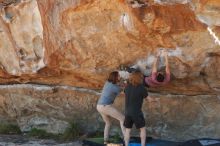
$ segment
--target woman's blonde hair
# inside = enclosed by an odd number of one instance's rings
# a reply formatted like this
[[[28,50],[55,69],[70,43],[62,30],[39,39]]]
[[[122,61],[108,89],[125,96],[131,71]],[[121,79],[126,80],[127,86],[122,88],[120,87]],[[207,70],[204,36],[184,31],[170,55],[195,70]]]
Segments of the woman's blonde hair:
[[[129,82],[134,86],[136,86],[140,84],[142,84],[143,80],[143,76],[141,72],[135,72],[131,74],[129,78]]]

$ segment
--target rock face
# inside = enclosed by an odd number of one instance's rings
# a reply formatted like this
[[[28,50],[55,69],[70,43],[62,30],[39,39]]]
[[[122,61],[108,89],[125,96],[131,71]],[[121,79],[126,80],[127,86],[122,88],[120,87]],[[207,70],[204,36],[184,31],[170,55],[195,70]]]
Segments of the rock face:
[[[43,128],[49,132],[56,133],[62,133],[67,127],[69,123],[65,121],[72,121],[79,120],[76,122],[80,122],[85,129],[85,131],[92,131],[96,130],[99,125],[95,126],[98,122],[93,118],[96,118],[98,114],[96,111],[96,102],[97,96],[95,91],[85,90],[81,90],[73,87],[69,87],[61,86],[63,87],[55,86],[53,87],[42,85],[41,86],[37,85],[25,84],[27,85],[8,85],[2,86],[0,93],[1,93],[1,113],[6,114],[11,118],[16,120],[22,131],[28,131],[32,128]],[[91,124],[86,125],[88,121]]]
[[[42,128],[53,133],[62,133],[68,125],[68,121],[75,121],[83,133],[92,132],[99,130],[102,131],[104,124],[102,118],[96,110],[96,104],[99,97],[100,93],[93,90],[89,90],[65,86],[52,86],[28,84],[22,85],[16,84],[18,85],[2,85],[0,89],[1,96],[0,97],[0,114],[11,119],[15,119],[22,131],[28,131],[32,128]],[[185,140],[198,137],[207,137],[218,138],[220,129],[219,123],[220,117],[217,116],[220,109],[220,101],[216,96],[210,95],[199,95],[195,96],[160,94],[151,93],[150,96],[155,97],[157,102],[150,102],[147,100],[144,102],[143,109],[147,125],[147,131],[149,135],[159,138],[174,140]],[[124,107],[124,98],[122,94],[115,102],[115,106],[120,110],[123,111]],[[119,122],[114,120],[111,134],[120,133]],[[133,131],[133,134],[138,134],[138,131]]]
[[[101,89],[108,73],[117,69],[122,64],[139,66],[145,75],[150,75],[152,61],[158,49],[162,48],[169,50],[169,59],[172,75],[172,80],[168,86],[149,89],[159,99],[158,104],[145,104],[145,114],[149,123],[148,132],[155,136],[170,139],[186,139],[198,137],[216,137],[220,134],[220,130],[217,124],[220,120],[216,115],[219,108],[220,86],[220,70],[218,66],[220,62],[220,4],[219,0],[115,0],[67,0],[63,1],[57,0],[0,0],[0,83],[5,85],[0,86],[1,110],[1,121],[16,121],[24,132],[32,127],[40,127],[52,132],[62,132],[72,118],[86,122],[91,121],[88,125],[82,123],[85,131],[92,131],[100,129],[100,118],[94,107],[100,94],[95,92]],[[116,106],[122,107],[124,101],[120,99]],[[159,66],[164,66],[162,61]],[[16,83],[16,85],[6,85]]]
[[[39,69],[45,66],[43,59],[44,59],[43,35],[43,29],[41,21],[41,18],[39,10],[37,6],[37,1],[29,1],[22,4],[18,4],[15,6],[9,6],[4,8],[1,14],[0,22],[1,28],[1,50],[0,48],[1,54],[1,66],[8,74],[20,76],[22,74],[36,73]]]

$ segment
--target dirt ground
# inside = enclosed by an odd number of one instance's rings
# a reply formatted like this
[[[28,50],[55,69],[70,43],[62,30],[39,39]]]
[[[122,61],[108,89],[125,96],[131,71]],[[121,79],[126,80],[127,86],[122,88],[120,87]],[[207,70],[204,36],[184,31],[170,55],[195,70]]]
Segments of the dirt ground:
[[[38,139],[30,138],[26,136],[18,135],[0,135],[0,146],[82,146],[82,142],[80,141],[76,141],[65,143],[59,143],[54,140]]]

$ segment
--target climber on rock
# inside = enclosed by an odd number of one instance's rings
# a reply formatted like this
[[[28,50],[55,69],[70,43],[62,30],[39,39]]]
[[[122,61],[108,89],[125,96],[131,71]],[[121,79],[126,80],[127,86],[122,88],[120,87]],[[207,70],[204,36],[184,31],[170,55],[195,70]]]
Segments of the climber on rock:
[[[144,83],[146,86],[153,87],[159,86],[167,84],[170,80],[170,69],[168,59],[168,55],[166,50],[162,50],[157,53],[156,58],[155,58],[153,63],[152,72],[150,76],[144,78]],[[160,56],[160,55],[165,57],[165,67],[166,65],[165,71],[158,71],[157,68],[158,59]]]
[[[170,81],[170,69],[168,59],[168,55],[166,50],[160,50],[157,54],[155,58],[153,63],[151,75],[149,76],[144,76],[143,82],[146,87],[155,87],[165,85]],[[161,56],[165,58],[165,65],[166,67],[164,71],[159,71],[157,70],[158,58],[161,57]],[[140,68],[129,67],[124,65],[121,65],[120,68],[121,71],[126,71],[130,73],[136,72],[140,71]]]

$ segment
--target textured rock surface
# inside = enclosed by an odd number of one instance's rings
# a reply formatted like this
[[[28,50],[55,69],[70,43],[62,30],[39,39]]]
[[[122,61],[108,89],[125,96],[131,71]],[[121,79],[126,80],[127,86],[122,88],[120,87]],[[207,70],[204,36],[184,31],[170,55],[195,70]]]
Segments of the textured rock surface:
[[[154,89],[150,89],[151,92],[166,96],[159,99],[158,104],[147,104],[145,111],[150,124],[147,131],[155,136],[172,139],[186,139],[198,137],[215,137],[220,134],[218,124],[220,120],[216,115],[219,108],[217,97],[220,97],[220,71],[219,67],[220,59],[220,0],[214,0],[111,0],[67,0],[63,1],[57,0],[0,0],[0,84],[7,84],[0,87],[0,96],[1,100],[0,113],[1,121],[16,121],[24,132],[32,127],[39,127],[56,132],[62,132],[71,118],[81,120],[85,130],[92,131],[100,128],[100,118],[95,109],[96,100],[98,96],[95,90],[100,90],[109,72],[118,68],[120,64],[133,65],[138,65],[147,76],[150,72],[153,58],[158,49],[163,48],[169,50],[172,81],[168,86]],[[32,83],[40,85],[24,85],[6,86],[13,83]],[[123,103],[123,99],[116,104],[119,108]],[[48,87],[41,84],[50,84]],[[172,108],[176,109],[174,114]]]
[[[23,83],[31,82],[47,84],[58,84],[97,89],[102,87],[105,76],[112,70],[117,69],[120,64],[134,65],[140,60],[145,60],[148,67],[151,67],[152,63],[148,58],[153,57],[158,48],[170,49],[170,59],[173,76],[173,81],[169,88],[171,92],[184,92],[187,94],[201,93],[209,91],[213,93],[215,90],[212,85],[218,77],[219,71],[216,67],[208,71],[209,66],[217,64],[219,57],[219,44],[207,29],[208,26],[218,40],[219,33],[219,2],[214,0],[198,1],[180,1],[176,0],[168,1],[141,1],[147,3],[141,7],[132,8],[132,4],[138,4],[135,0],[131,1],[113,0],[89,0],[85,1],[75,0],[60,1],[29,0],[27,1],[4,1],[0,2],[2,7],[0,23],[1,46],[0,47],[0,60],[2,69],[0,73],[2,83],[18,82]],[[193,87],[192,91],[183,91],[182,88],[187,88],[185,79],[193,82],[186,82]],[[176,82],[182,86],[178,91]],[[194,85],[198,83],[201,85]]]
[[[4,114],[8,118],[15,119],[24,132],[34,127],[46,129],[47,131],[56,133],[58,132],[62,132],[68,124],[66,121],[75,121],[82,131],[86,133],[102,130],[104,125],[101,117],[96,110],[96,103],[100,93],[92,90],[88,90],[64,86],[45,86],[33,85],[27,84],[29,85],[5,85],[0,88],[1,97],[0,112]],[[220,101],[216,96],[210,95],[191,96],[181,95],[167,95],[151,94],[150,96],[156,98],[157,102],[150,102],[146,100],[143,106],[147,125],[147,131],[149,135],[163,139],[180,140],[185,140],[198,137],[207,137],[218,138],[220,130],[219,122],[220,118],[218,115],[220,108]],[[115,102],[115,105],[118,109],[123,111],[124,103],[124,98],[122,94]],[[115,119],[113,123],[113,128],[111,132],[113,134],[120,132],[119,124]],[[136,130],[132,134],[138,134]]]
[[[1,41],[0,39],[1,45],[0,53],[1,67],[8,73],[14,75],[18,75],[29,73],[34,73],[41,68],[45,66],[43,61],[44,57],[43,36],[43,29],[41,21],[41,18],[39,10],[37,6],[37,1],[31,0],[32,1],[25,2],[21,4],[17,4],[16,6],[11,6],[5,7],[1,14],[0,21],[1,31],[0,36],[1,34]]]
[[[96,103],[97,95],[93,93],[96,91],[84,90],[80,91],[79,89],[70,87],[56,87],[33,85],[4,85],[0,90],[1,96],[1,112],[8,115],[11,119],[16,119],[16,121],[19,125],[22,131],[28,131],[33,127],[46,129],[48,132],[57,133],[62,133],[69,124],[64,121],[80,120],[76,122],[78,122],[84,127],[86,131],[93,131],[97,129],[98,123],[96,119],[98,114],[96,111]]]

